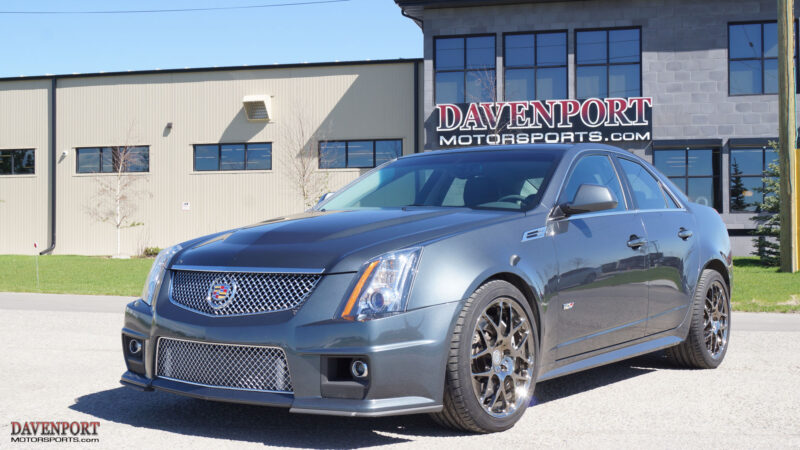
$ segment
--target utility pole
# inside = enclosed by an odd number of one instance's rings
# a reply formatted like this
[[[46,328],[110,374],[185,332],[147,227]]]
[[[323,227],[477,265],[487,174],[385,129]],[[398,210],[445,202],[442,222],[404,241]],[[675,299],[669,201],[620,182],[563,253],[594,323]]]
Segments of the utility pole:
[[[777,0],[778,10],[777,26],[778,30],[779,116],[779,153],[780,175],[780,248],[781,270],[785,272],[798,272],[798,261],[800,257],[800,228],[798,224],[798,202],[800,198],[800,188],[797,183],[799,177],[798,168],[796,106],[794,59],[794,0]]]

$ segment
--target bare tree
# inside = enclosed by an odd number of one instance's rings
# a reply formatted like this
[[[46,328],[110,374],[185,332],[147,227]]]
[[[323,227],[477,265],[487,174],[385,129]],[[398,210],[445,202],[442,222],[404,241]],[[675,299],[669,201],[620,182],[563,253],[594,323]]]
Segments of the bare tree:
[[[282,154],[282,162],[286,169],[284,172],[295,192],[301,196],[304,209],[308,209],[316,204],[321,195],[329,191],[329,174],[325,171],[320,169],[321,163],[319,152],[320,143],[326,140],[326,133],[319,127],[315,127],[308,116],[296,111],[290,118],[290,124],[284,128],[283,140],[288,151]]]
[[[487,120],[487,135],[498,135],[504,132],[509,124],[501,120],[502,111],[498,109],[498,95],[496,71],[490,68],[487,68],[483,70],[472,72],[474,77],[472,81],[478,92],[470,92],[465,95],[467,103],[477,103],[481,104],[489,102],[490,111],[481,110],[481,113],[487,115],[487,119],[490,114],[494,116],[494,121]],[[482,105],[480,109],[485,109]]]
[[[142,152],[139,147],[125,145],[117,147],[108,147],[101,150],[100,161],[101,168],[104,156],[102,152],[111,152],[110,156],[113,169],[111,175],[99,175],[94,177],[97,187],[96,194],[92,202],[87,209],[88,214],[96,221],[114,225],[116,232],[116,256],[121,256],[121,235],[123,229],[144,225],[134,220],[134,216],[137,211],[137,199],[142,196],[150,194],[139,185],[147,179],[131,171],[147,163],[149,157]]]

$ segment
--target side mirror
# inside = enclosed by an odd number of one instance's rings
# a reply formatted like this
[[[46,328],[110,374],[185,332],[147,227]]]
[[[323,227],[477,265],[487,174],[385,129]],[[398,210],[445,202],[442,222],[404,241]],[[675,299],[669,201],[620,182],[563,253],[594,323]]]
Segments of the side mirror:
[[[332,192],[327,192],[320,197],[317,203],[317,206],[329,198],[335,193]]]
[[[558,206],[559,211],[564,217],[576,214],[609,210],[616,208],[618,204],[617,199],[607,186],[588,184],[582,184],[579,187],[572,201]]]

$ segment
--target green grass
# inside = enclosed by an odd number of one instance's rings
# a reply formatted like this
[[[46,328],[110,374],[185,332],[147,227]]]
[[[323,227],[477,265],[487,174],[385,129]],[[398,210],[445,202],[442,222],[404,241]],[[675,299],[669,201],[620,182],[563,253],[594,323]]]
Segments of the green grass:
[[[37,288],[34,256],[0,255],[0,292],[31,292],[103,295],[137,296],[141,294],[142,288],[154,259],[113,259],[102,257],[59,255],[39,256],[39,287]]]
[[[135,296],[139,295],[153,259],[137,259],[121,260],[99,257],[50,255],[39,257],[40,273],[40,285],[36,286],[35,260],[33,256],[0,255],[0,291],[11,292],[32,292]],[[775,268],[762,266],[756,257],[734,258],[734,271],[733,308],[740,311],[800,312],[800,273],[793,274],[781,273]]]
[[[779,272],[777,268],[764,266],[760,262],[758,258],[752,257],[734,258],[732,304],[733,310],[759,312],[800,312],[800,272],[792,274]]]

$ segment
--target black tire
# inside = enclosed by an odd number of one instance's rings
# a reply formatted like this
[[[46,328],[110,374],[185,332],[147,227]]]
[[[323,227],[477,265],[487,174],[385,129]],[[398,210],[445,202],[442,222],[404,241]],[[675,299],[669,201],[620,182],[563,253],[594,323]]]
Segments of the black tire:
[[[674,364],[680,367],[703,369],[713,369],[719,366],[724,358],[727,351],[730,335],[731,314],[729,289],[721,274],[714,270],[704,270],[696,288],[692,307],[690,328],[686,340],[680,344],[666,350],[667,358]],[[725,316],[724,342],[720,343],[717,337],[717,328],[709,324],[707,311],[708,296],[713,294],[715,288],[719,290],[723,297]],[[707,340],[708,333],[712,333],[713,342]],[[715,352],[714,343],[718,346]]]
[[[458,318],[453,332],[447,364],[442,411],[431,415],[434,421],[445,427],[467,432],[486,433],[502,431],[510,428],[519,420],[526,410],[535,387],[536,370],[538,362],[538,341],[537,328],[530,306],[521,292],[512,285],[504,281],[497,280],[486,283],[474,292],[466,302]],[[477,344],[472,340],[479,338],[475,331],[479,320],[488,307],[496,308],[497,301],[514,302],[519,308],[511,307],[511,312],[521,320],[520,310],[524,312],[529,328],[525,333],[532,342],[532,349],[528,341],[507,336],[494,340],[499,341],[520,342],[518,348],[526,347],[522,351],[527,351],[529,364],[523,364],[524,360],[512,353],[514,372],[518,366],[530,375],[530,386],[525,397],[515,398],[514,409],[504,417],[495,417],[483,408],[473,387],[472,360],[473,347]],[[505,387],[506,379],[516,382],[514,377],[494,378],[490,375],[487,380],[501,380],[498,384]],[[495,361],[493,354],[489,357],[490,365],[495,368]],[[504,369],[508,367],[505,358],[501,364]],[[504,394],[503,403],[510,403]],[[512,336],[524,336],[517,333]]]

